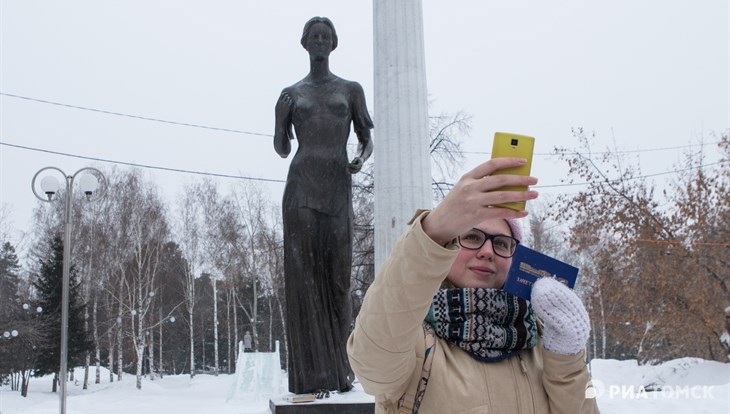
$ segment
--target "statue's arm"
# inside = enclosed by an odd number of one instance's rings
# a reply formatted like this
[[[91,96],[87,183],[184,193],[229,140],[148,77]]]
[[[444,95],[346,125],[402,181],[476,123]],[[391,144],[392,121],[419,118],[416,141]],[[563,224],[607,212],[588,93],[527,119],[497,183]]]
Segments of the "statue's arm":
[[[286,158],[291,153],[291,145],[290,140],[293,139],[292,124],[292,110],[293,102],[286,88],[281,94],[275,106],[275,122],[274,145],[275,150],[282,158]]]
[[[359,139],[357,156],[355,156],[348,166],[348,171],[352,174],[359,172],[367,159],[372,155],[373,147],[369,128],[361,131],[355,131]]]
[[[373,149],[373,144],[371,136],[371,131],[373,124],[368,112],[363,89],[357,82],[352,82],[352,105],[354,130],[358,139],[358,147],[357,156],[353,159],[348,168],[351,174],[359,172],[367,159],[372,155]]]

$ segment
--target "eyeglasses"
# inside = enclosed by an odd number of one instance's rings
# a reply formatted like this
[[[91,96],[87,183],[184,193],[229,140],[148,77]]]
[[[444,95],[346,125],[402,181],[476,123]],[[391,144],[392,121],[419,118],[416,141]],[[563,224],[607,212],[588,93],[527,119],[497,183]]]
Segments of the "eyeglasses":
[[[513,256],[519,241],[512,237],[505,235],[495,235],[489,234],[477,228],[474,228],[466,233],[458,237],[458,242],[461,247],[470,250],[480,250],[487,240],[491,240],[494,253],[499,256],[505,258],[509,258]]]

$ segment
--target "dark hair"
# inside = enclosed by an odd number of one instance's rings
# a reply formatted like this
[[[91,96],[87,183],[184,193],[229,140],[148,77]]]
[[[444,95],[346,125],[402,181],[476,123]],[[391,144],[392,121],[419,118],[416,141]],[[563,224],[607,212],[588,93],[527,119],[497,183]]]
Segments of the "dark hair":
[[[331,29],[333,41],[332,44],[332,50],[336,49],[338,43],[338,39],[336,31],[334,26],[330,19],[323,17],[315,16],[305,23],[302,36],[300,43],[306,50],[306,40],[308,36],[312,26],[317,23],[322,23],[326,25]]]

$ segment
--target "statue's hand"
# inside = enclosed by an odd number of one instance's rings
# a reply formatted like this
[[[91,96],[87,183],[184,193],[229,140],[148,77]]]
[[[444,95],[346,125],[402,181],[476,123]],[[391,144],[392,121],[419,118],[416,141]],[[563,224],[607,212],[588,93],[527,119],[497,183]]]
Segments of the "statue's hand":
[[[348,172],[352,174],[358,173],[361,169],[364,163],[363,160],[359,157],[355,157],[350,163],[347,168]]]
[[[289,94],[285,91],[283,93],[282,91],[280,98],[277,102],[276,111],[287,111],[291,109],[293,105],[293,101]]]

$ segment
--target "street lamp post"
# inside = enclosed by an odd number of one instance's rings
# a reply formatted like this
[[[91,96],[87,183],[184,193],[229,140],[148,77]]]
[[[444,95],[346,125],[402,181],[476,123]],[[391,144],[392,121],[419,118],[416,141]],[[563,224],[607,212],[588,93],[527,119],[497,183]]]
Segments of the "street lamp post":
[[[18,336],[19,332],[16,330],[14,329],[10,331],[5,331],[3,334],[3,338],[8,339],[14,338]]]
[[[0,335],[0,340],[13,340],[17,338],[19,334],[18,330],[14,329],[10,329],[12,330],[7,330],[3,332]],[[7,350],[5,351],[9,354],[8,355],[12,354],[12,349],[11,350]],[[0,374],[3,374],[1,369],[5,368],[1,365],[0,366]],[[12,366],[8,368],[8,371],[12,371]],[[0,344],[0,348],[3,347],[4,344]],[[13,385],[11,385],[11,389],[15,389]]]
[[[72,175],[68,175],[57,167],[45,167],[38,171],[34,176],[31,184],[34,195],[43,202],[51,202],[61,187],[57,178],[52,175],[45,176],[40,183],[41,189],[45,195],[45,198],[39,195],[36,188],[36,180],[42,172],[52,170],[60,173],[64,178],[66,185],[64,196],[64,244],[62,278],[61,339],[60,366],[60,379],[59,410],[60,414],[66,414],[66,393],[68,362],[67,350],[68,346],[68,324],[70,253],[71,227],[72,229],[71,212],[73,187],[75,180],[79,176],[79,186],[89,200],[97,188],[100,180],[105,183],[105,176],[97,169],[89,167],[82,168]],[[83,172],[88,172],[84,175],[78,175]]]

